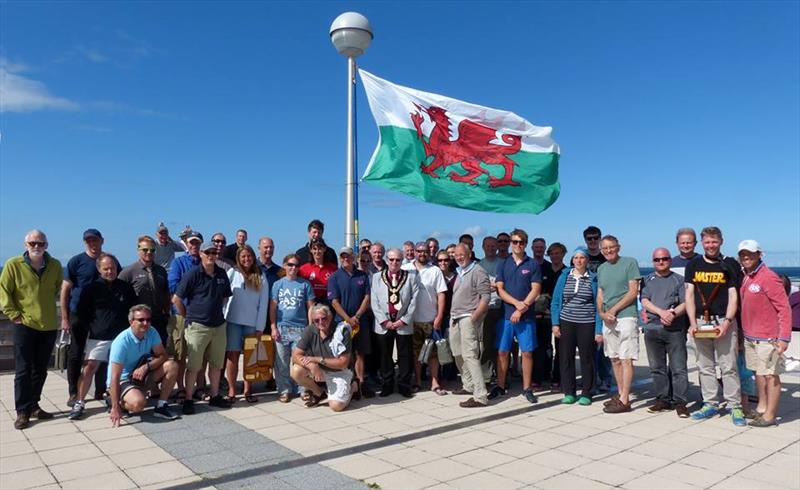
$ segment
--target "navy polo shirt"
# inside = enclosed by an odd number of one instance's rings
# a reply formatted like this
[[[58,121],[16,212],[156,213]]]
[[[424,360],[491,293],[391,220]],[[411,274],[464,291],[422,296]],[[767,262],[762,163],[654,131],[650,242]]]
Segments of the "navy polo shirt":
[[[369,278],[365,272],[355,268],[352,275],[342,268],[340,268],[328,278],[327,295],[328,301],[337,300],[348,315],[351,316],[357,312],[365,296],[370,293],[370,283]],[[336,315],[336,322],[344,320],[338,315]]]
[[[207,274],[202,266],[198,266],[185,273],[178,286],[175,295],[189,302],[186,308],[186,320],[199,323],[209,327],[218,327],[225,322],[223,314],[223,304],[232,294],[229,280],[227,275],[223,269],[215,265],[213,276]]]
[[[526,254],[518,266],[512,256],[507,257],[501,264],[498,264],[496,282],[502,282],[505,290],[509,294],[517,300],[524,300],[531,291],[533,282],[541,284],[542,280],[542,274],[541,267],[530,257]],[[504,302],[504,319],[509,320],[511,316],[516,310],[515,306]],[[534,322],[535,318],[534,308],[530,307],[523,315],[521,320]]]

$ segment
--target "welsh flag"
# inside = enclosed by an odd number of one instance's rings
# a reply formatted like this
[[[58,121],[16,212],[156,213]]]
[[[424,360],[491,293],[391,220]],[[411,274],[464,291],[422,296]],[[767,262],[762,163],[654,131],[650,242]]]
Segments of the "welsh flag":
[[[472,104],[454,99],[393,84],[359,69],[373,115],[379,128],[379,143],[361,180],[412,196],[423,201],[454,207],[493,212],[538,214],[554,203],[560,192],[558,177],[559,147],[551,138],[552,127],[537,127],[513,113]]]

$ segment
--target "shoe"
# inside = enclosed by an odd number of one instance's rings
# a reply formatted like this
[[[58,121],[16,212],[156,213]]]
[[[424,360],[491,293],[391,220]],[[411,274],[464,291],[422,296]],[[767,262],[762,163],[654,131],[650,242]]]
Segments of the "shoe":
[[[719,409],[716,406],[706,403],[698,410],[691,414],[691,418],[694,420],[702,420],[707,419],[716,415],[719,413]]]
[[[582,406],[589,406],[593,403],[591,397],[585,396],[580,396],[578,399],[578,404]]]
[[[773,426],[777,426],[778,424],[776,419],[768,421],[760,417],[749,422],[748,425],[752,427],[756,427],[763,428]]]
[[[38,407],[32,411],[29,418],[34,418],[40,420],[48,420],[54,417],[52,413],[47,412],[39,407]]]
[[[604,407],[610,406],[610,405],[615,403],[619,401],[619,395],[617,394],[613,394],[610,399],[605,401],[603,404]]]
[[[289,403],[291,400],[291,395],[288,393],[284,393],[279,396],[278,401],[282,403]]]
[[[70,395],[66,403],[67,406],[71,408],[73,407],[77,399],[77,396],[73,394],[71,395]]]
[[[184,400],[182,406],[182,411],[183,415],[192,415],[196,413],[194,405],[194,400],[188,399],[190,400]]]
[[[550,393],[552,394],[556,394],[561,392],[561,388],[560,384],[556,383],[552,383],[550,387]]]
[[[181,416],[172,411],[169,406],[165,404],[165,405],[161,406],[157,406],[154,410],[154,414],[156,417],[163,418],[167,420],[175,420],[181,418]]]
[[[632,410],[631,401],[626,404],[622,403],[620,400],[616,400],[616,402],[609,405],[604,408],[603,411],[610,414],[623,413],[629,412]]]
[[[309,401],[312,393],[310,391],[306,390],[307,391],[304,391],[300,397],[303,402]]]
[[[403,388],[402,388],[398,390],[398,391],[400,395],[406,398],[412,398],[414,395],[413,389]]]
[[[320,395],[318,396],[312,393],[311,392],[308,399],[305,403],[305,408],[311,408],[317,406],[319,403],[327,398],[327,390],[322,390]]]
[[[665,411],[669,411],[673,409],[672,405],[668,402],[661,399],[657,399],[654,403],[647,408],[648,413],[657,413]]]
[[[574,404],[576,401],[576,397],[572,395],[565,395],[561,400],[561,404],[569,404],[567,405]]]
[[[760,418],[763,414],[762,413],[757,411],[758,410],[752,410],[746,409],[748,410],[743,410],[745,418],[748,419],[752,420]]]
[[[361,393],[363,397],[368,399],[370,398],[374,398],[376,395],[375,391],[368,387],[366,383],[361,384]]]
[[[463,408],[471,408],[486,407],[487,405],[477,401],[473,398],[471,396],[468,400],[460,402],[459,406]]]
[[[746,426],[747,422],[745,418],[743,410],[739,407],[736,407],[731,410],[731,417],[732,423],[736,426]],[[758,420],[760,419],[755,419]]]
[[[385,398],[393,394],[394,392],[394,390],[390,388],[383,388],[380,393],[379,395],[381,398]]]
[[[529,403],[534,404],[538,402],[537,398],[533,392],[534,391],[530,388],[523,392],[525,398]]]
[[[98,401],[102,401],[103,400],[105,396],[105,392],[95,392],[94,399],[94,400]]]
[[[463,387],[459,389],[452,391],[452,394],[457,395],[472,395],[472,392],[467,390],[466,391]]]
[[[492,400],[493,399],[503,396],[506,394],[506,389],[497,385],[492,388],[488,395],[488,399]]]
[[[84,401],[76,401],[71,410],[68,416],[68,420],[79,420],[83,416],[84,412]]]
[[[232,404],[221,395],[212,396],[208,401],[209,406],[220,408],[230,408]]]
[[[679,418],[688,418],[690,415],[688,409],[685,404],[679,403],[675,405],[675,410]]]
[[[416,384],[414,384],[411,389],[412,394],[413,393],[417,393],[419,392],[421,388],[420,385]]]
[[[14,423],[14,428],[18,430],[22,430],[28,427],[30,419],[29,415],[24,412],[18,412],[17,417]]]

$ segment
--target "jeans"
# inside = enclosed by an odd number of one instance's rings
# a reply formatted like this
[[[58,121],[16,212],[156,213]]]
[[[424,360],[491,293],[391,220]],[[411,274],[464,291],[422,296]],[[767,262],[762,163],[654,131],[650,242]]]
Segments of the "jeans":
[[[70,313],[71,337],[71,342],[68,349],[67,374],[69,395],[77,395],[78,389],[78,382],[80,378],[84,359],[84,351],[89,332],[79,323],[76,315]],[[108,362],[102,362],[99,367],[94,377],[95,394],[105,392],[107,388],[106,384],[107,370]]]
[[[305,390],[298,386],[290,376],[290,368],[292,351],[296,346],[296,341],[283,342],[283,341],[274,342],[275,348],[275,355],[274,370],[277,389],[278,394],[297,394]]]
[[[562,319],[560,326],[561,333],[560,342],[561,353],[560,358],[560,376],[563,394],[575,396],[576,392],[575,349],[579,351],[581,370],[582,388],[581,395],[590,397],[595,387],[595,351],[594,332],[595,326],[593,322],[584,324],[572,322]]]
[[[652,378],[657,399],[673,403],[686,404],[688,400],[688,384],[687,363],[686,330],[671,331],[660,327],[646,326],[644,338]]]
[[[700,373],[700,382],[703,402],[716,405],[719,389],[715,367],[718,366],[721,372],[723,388],[723,397],[729,408],[740,407],[741,403],[740,394],[740,381],[737,368],[737,323],[735,320],[729,327],[725,336],[720,338],[695,338],[698,368]]]
[[[57,334],[57,330],[47,331],[41,331],[22,325],[15,325],[13,334],[15,363],[15,378],[14,383],[16,411],[29,414],[38,408],[38,404],[47,375],[49,360],[55,344]]]

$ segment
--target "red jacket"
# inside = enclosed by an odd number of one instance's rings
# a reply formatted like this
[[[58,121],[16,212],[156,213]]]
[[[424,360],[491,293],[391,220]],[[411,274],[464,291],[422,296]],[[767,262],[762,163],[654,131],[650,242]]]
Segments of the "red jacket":
[[[777,339],[787,342],[791,341],[791,311],[788,299],[782,281],[779,276],[768,268],[765,264],[761,263],[753,272],[746,274],[740,288],[742,327],[745,337],[758,340]]]

